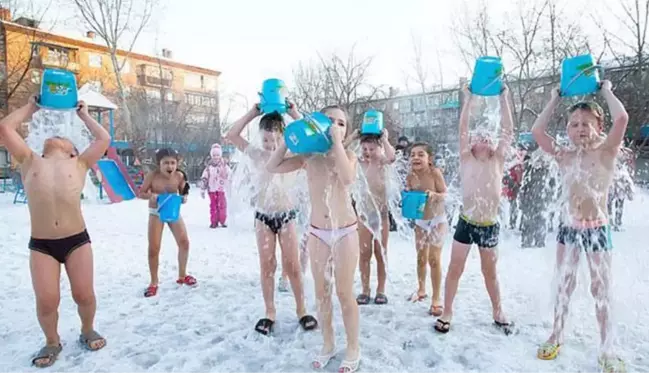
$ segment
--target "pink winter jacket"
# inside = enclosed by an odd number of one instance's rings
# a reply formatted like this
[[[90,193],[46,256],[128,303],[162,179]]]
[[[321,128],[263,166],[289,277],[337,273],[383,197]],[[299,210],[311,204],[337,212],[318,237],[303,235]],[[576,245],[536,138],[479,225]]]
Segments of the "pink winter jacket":
[[[230,170],[226,163],[222,160],[215,163],[210,163],[204,170],[201,177],[202,183],[201,189],[206,190],[209,192],[224,192],[228,181],[230,176]]]

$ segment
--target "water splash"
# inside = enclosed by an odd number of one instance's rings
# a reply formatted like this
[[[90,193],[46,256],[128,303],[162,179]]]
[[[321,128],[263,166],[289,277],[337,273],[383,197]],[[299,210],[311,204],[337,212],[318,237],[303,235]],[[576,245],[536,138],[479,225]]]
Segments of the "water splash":
[[[81,153],[88,147],[91,141],[91,135],[85,125],[78,116],[75,111],[53,111],[41,109],[33,115],[32,120],[29,124],[29,130],[27,138],[25,140],[27,144],[32,150],[38,154],[42,153],[45,140],[52,137],[57,136],[65,137],[71,141]]]

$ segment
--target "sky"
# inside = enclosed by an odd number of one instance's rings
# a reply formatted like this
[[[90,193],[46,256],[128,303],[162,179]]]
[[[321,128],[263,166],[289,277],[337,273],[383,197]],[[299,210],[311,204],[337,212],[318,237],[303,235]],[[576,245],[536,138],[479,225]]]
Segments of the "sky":
[[[221,71],[220,87],[222,114],[231,106],[230,122],[259,100],[257,94],[264,79],[281,78],[290,86],[292,82],[292,71],[298,64],[317,60],[318,54],[338,53],[345,56],[354,46],[358,58],[373,57],[369,79],[370,83],[398,87],[405,93],[408,74],[412,77],[413,37],[421,43],[423,59],[433,84],[453,85],[462,77],[470,76],[470,69],[458,54],[453,35],[453,23],[464,11],[463,5],[476,10],[483,1],[495,15],[494,22],[515,22],[515,18],[502,13],[516,11],[512,5],[516,0],[301,0],[159,0],[160,4],[151,23],[138,40],[135,50],[147,54],[158,54],[163,47],[172,50],[177,61]],[[53,30],[81,36],[85,33],[85,27],[74,14],[74,7],[57,6],[49,8],[45,19],[58,19]],[[560,7],[569,12],[584,11],[578,0],[571,2],[558,0]],[[623,0],[589,0],[589,9],[607,9],[604,4]],[[45,4],[54,0],[29,0]],[[414,88],[412,79],[409,87]]]

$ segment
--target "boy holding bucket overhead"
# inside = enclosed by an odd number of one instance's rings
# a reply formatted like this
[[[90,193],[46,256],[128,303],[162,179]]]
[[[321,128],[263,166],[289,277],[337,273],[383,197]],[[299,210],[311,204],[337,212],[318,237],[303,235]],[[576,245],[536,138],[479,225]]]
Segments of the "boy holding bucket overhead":
[[[619,372],[625,369],[622,360],[612,352],[612,326],[610,305],[611,257],[612,245],[607,210],[607,195],[613,180],[616,160],[628,125],[628,115],[623,105],[613,94],[611,82],[603,80],[600,92],[607,101],[613,123],[608,135],[603,135],[605,115],[602,108],[594,102],[580,102],[570,107],[567,132],[572,147],[559,146],[546,132],[548,124],[560,100],[559,89],[553,90],[550,101],[535,122],[532,132],[541,149],[553,156],[558,163],[562,177],[562,187],[568,199],[557,237],[557,265],[559,281],[554,312],[554,328],[548,340],[539,347],[537,355],[540,359],[551,360],[556,358],[563,343],[563,332],[570,298],[576,287],[577,272],[581,251],[585,252],[591,275],[591,292],[595,300],[595,307],[601,341],[601,353],[599,361],[605,372]]]
[[[513,121],[509,99],[509,90],[503,84],[500,97],[501,133],[497,146],[488,135],[482,134],[469,135],[469,116],[473,96],[466,86],[463,91],[464,100],[459,122],[460,154],[460,177],[462,188],[462,210],[454,233],[451,258],[445,282],[444,314],[438,318],[434,327],[439,333],[448,333],[453,313],[453,303],[469,252],[473,244],[478,245],[485,284],[491,301],[494,324],[507,335],[513,333],[513,323],[508,322],[501,306],[500,289],[496,271],[499,237],[499,229],[498,216],[506,152],[510,148],[512,140]]]
[[[46,345],[32,358],[32,364],[40,369],[54,364],[62,350],[58,329],[61,263],[66,267],[73,299],[77,305],[82,326],[79,340],[88,350],[95,351],[106,346],[106,340],[94,330],[93,326],[96,310],[96,302],[93,283],[93,257],[91,242],[81,210],[80,203],[88,169],[100,159],[109,147],[110,135],[88,112],[88,106],[82,101],[77,104],[77,113],[95,139],[81,155],[72,142],[66,138],[55,136],[45,140],[42,154],[37,154],[29,148],[17,130],[20,125],[28,121],[38,111],[37,100],[34,95],[27,104],[6,116],[0,123],[0,134],[3,144],[20,167],[29,209],[31,225],[31,237],[28,245],[31,277],[36,300],[37,317],[46,339]]]
[[[146,175],[139,191],[139,198],[149,200],[148,245],[148,259],[151,281],[144,293],[145,298],[157,295],[159,281],[158,276],[159,256],[164,224],[167,223],[176,241],[179,251],[178,259],[179,263],[179,273],[176,283],[180,285],[197,286],[197,280],[186,272],[189,250],[189,239],[183,219],[179,214],[180,204],[186,202],[189,191],[187,180],[183,172],[178,169],[179,154],[173,149],[161,149],[156,152],[157,169]]]

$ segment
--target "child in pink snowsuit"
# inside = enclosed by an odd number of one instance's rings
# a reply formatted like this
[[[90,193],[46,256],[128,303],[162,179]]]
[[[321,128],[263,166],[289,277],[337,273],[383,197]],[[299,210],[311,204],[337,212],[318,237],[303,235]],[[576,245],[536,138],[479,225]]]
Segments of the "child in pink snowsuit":
[[[226,185],[230,175],[230,170],[222,156],[222,150],[220,144],[213,144],[210,153],[211,158],[210,162],[204,170],[201,177],[201,196],[205,199],[205,192],[207,189],[210,200],[210,215],[211,223],[210,228],[216,228],[220,225],[226,228],[227,206],[225,193]]]

